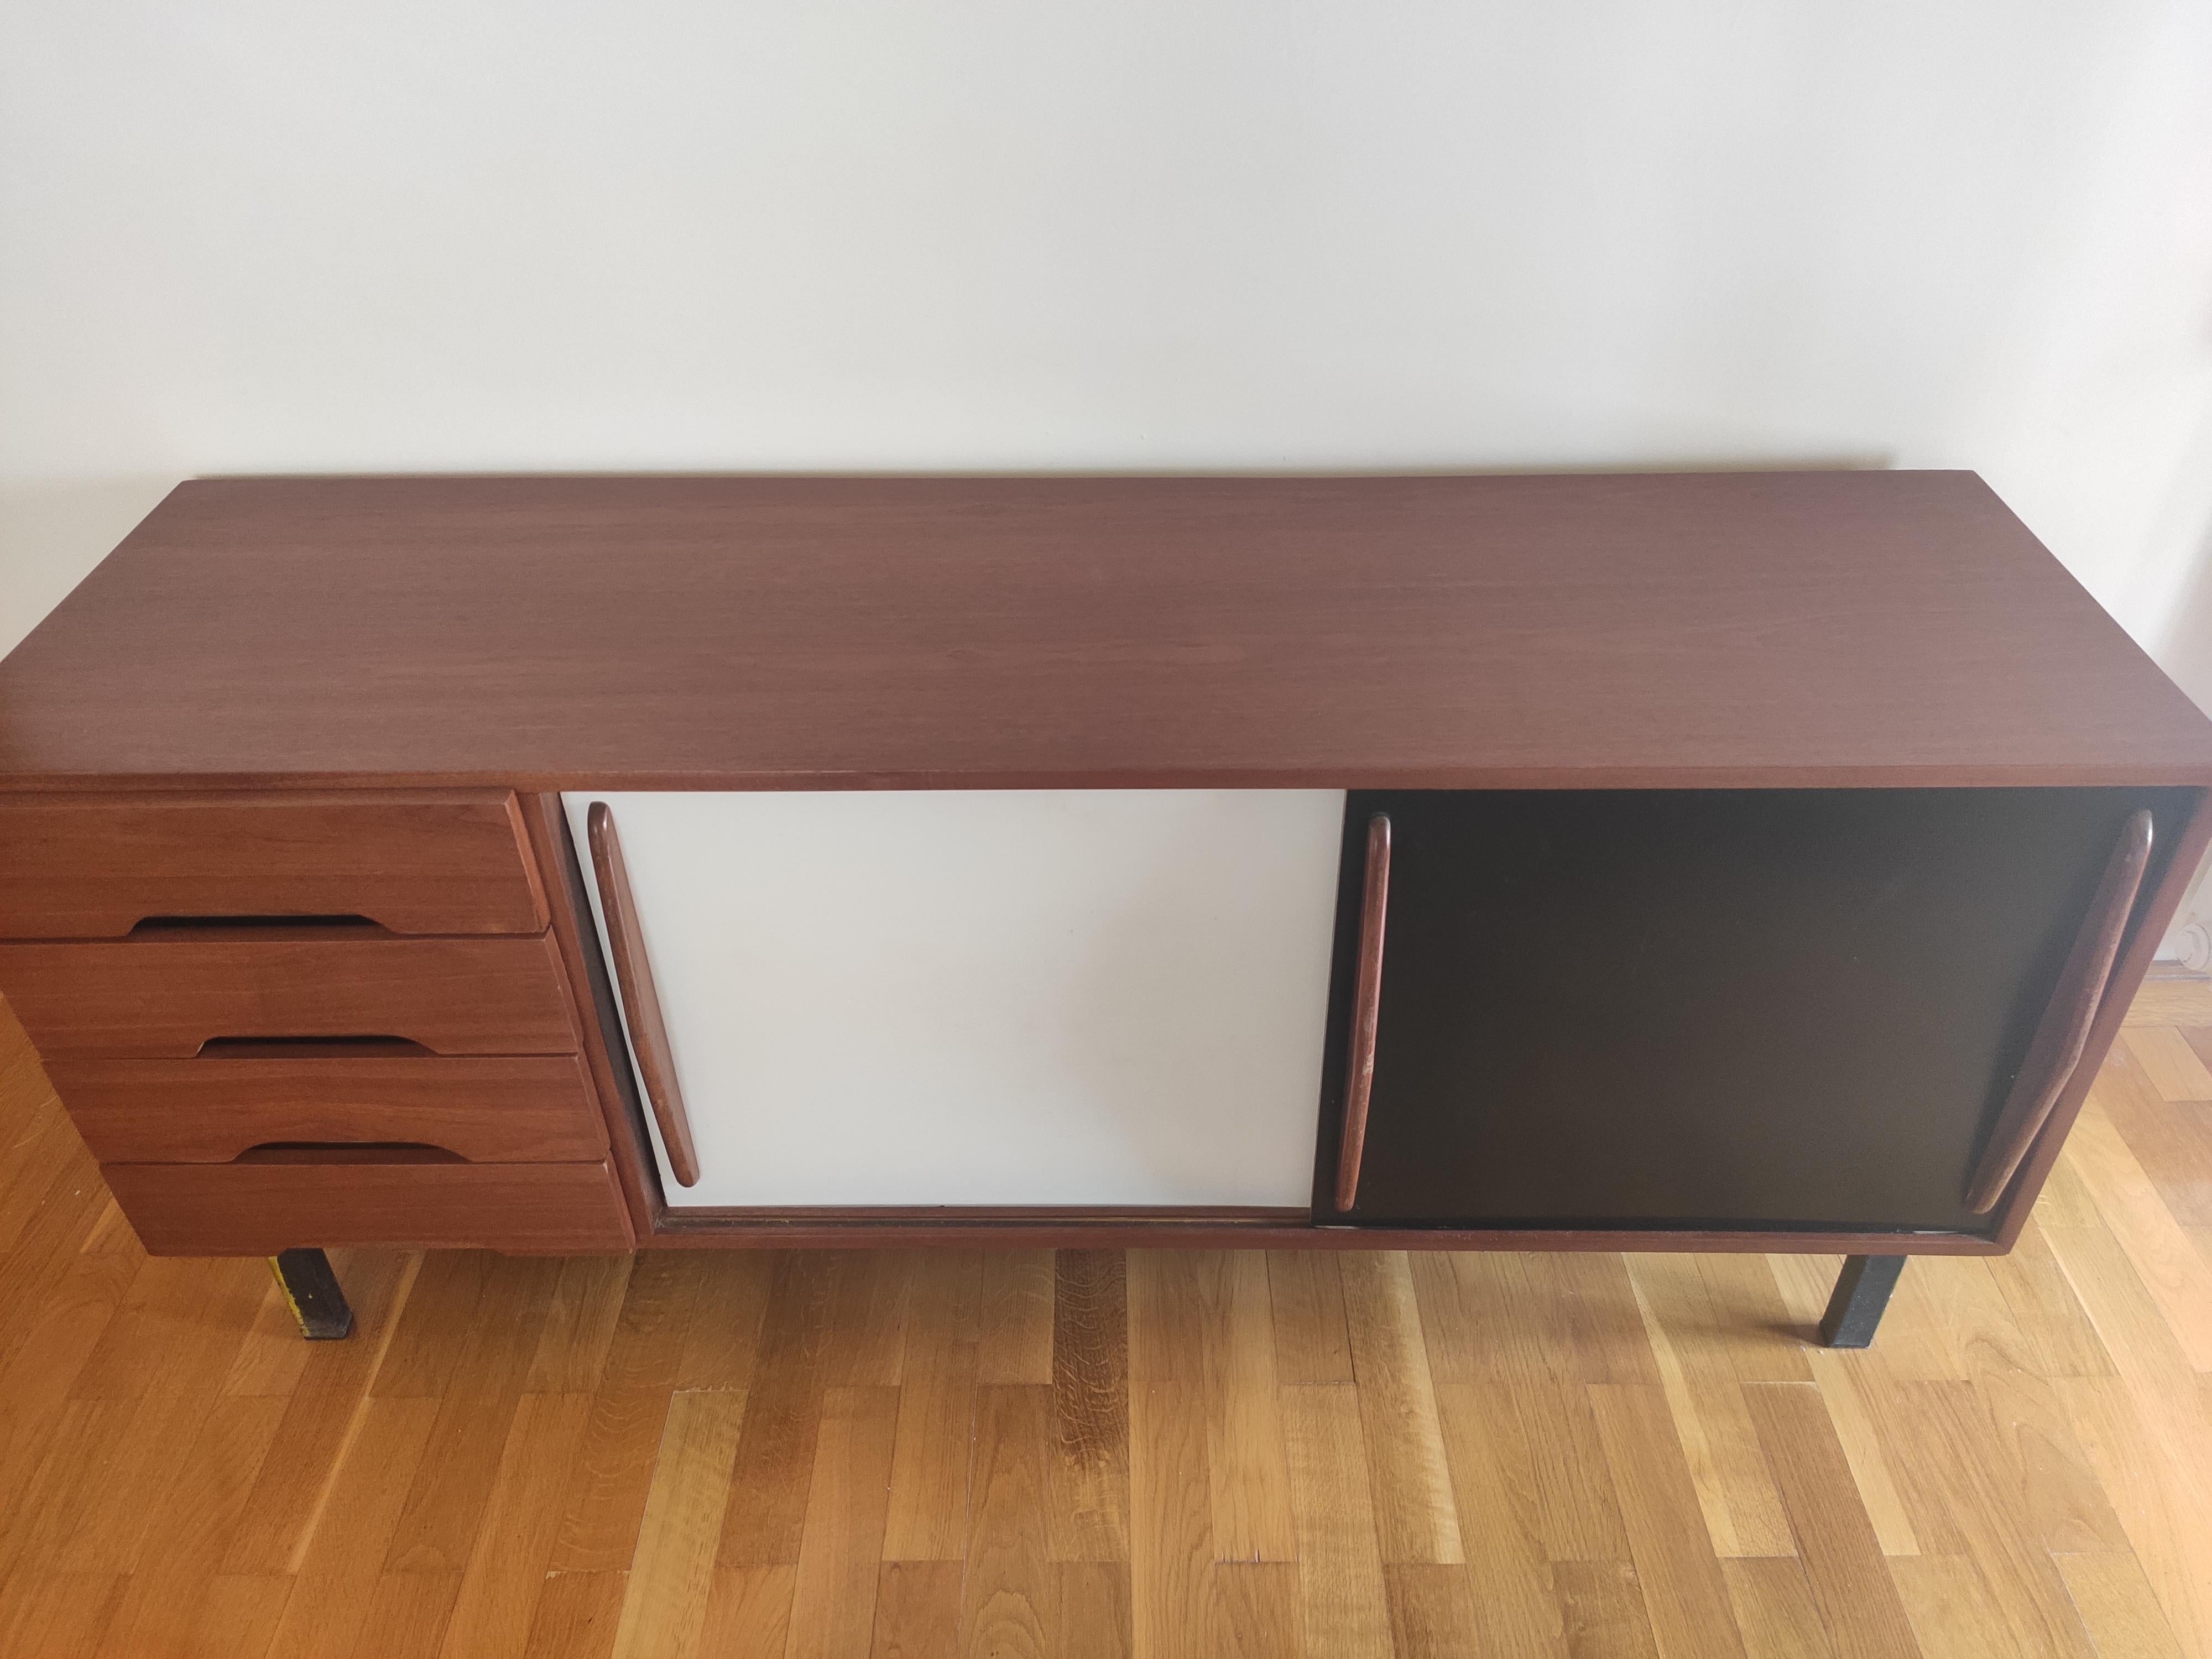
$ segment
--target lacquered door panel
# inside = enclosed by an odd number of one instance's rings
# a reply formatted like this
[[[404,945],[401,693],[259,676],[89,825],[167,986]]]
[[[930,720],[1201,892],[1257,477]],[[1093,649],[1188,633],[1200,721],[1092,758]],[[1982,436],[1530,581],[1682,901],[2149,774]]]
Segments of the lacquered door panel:
[[[1353,1223],[1467,1226],[1819,1228],[1987,1233],[1964,1192],[2130,815],[2150,811],[2154,845],[2140,893],[2153,891],[2195,797],[2188,790],[1948,790],[1354,793],[1347,805],[1316,1204],[1321,1216]],[[1335,1182],[1369,824],[1377,812],[1391,820],[1389,908],[1368,1120],[1354,1205],[1337,1214]]]
[[[1325,1020],[1341,794],[1317,790],[620,793],[564,798],[577,846],[586,846],[592,804],[610,806],[635,898],[637,954],[653,978],[667,1053],[696,1147],[697,1181],[680,1184],[659,1123],[649,1121],[668,1202],[678,1209],[963,1206],[1303,1208],[1310,1171]],[[592,905],[605,939],[605,896],[592,882]]]

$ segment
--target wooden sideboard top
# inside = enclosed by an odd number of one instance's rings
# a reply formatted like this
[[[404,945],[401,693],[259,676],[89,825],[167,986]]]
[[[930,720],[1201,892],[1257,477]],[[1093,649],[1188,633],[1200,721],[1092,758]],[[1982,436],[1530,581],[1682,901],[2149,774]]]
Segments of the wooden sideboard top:
[[[1688,474],[1229,478],[470,477],[222,479],[180,485],[0,667],[0,787],[501,782],[527,787],[974,787],[1243,785],[1395,787],[2212,782],[2212,728],[1976,476],[1960,471]]]

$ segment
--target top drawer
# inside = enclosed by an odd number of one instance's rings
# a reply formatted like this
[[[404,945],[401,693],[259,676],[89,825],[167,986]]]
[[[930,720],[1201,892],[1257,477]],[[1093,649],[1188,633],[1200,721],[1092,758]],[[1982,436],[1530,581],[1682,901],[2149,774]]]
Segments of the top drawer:
[[[0,796],[0,939],[119,938],[148,917],[363,916],[394,933],[414,934],[535,933],[548,925],[544,897],[525,846],[518,805],[512,791],[485,789],[440,791]]]

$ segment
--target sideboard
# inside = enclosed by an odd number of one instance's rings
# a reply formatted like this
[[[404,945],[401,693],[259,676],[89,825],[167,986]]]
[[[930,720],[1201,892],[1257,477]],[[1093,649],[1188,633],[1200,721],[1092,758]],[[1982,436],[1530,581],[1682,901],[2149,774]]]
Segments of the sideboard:
[[[577,1253],[665,1246],[1040,1245],[1811,1251],[1850,1257],[1824,1334],[1863,1344],[1906,1255],[2009,1249],[2212,832],[2212,726],[1972,473],[1831,471],[1386,477],[447,477],[205,479],[181,485],[0,665],[0,985],[145,1247],[160,1255],[271,1254],[314,1335],[346,1323],[319,1247],[362,1244]]]

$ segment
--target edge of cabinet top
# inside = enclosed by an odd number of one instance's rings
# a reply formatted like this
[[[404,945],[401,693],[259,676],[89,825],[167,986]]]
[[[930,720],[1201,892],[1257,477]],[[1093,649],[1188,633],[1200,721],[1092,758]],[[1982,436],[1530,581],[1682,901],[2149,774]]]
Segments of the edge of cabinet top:
[[[1779,473],[1318,477],[273,477],[183,483],[0,666],[0,788],[506,782],[523,787],[1524,787],[2212,782],[2212,727],[1974,474],[1829,471]]]

